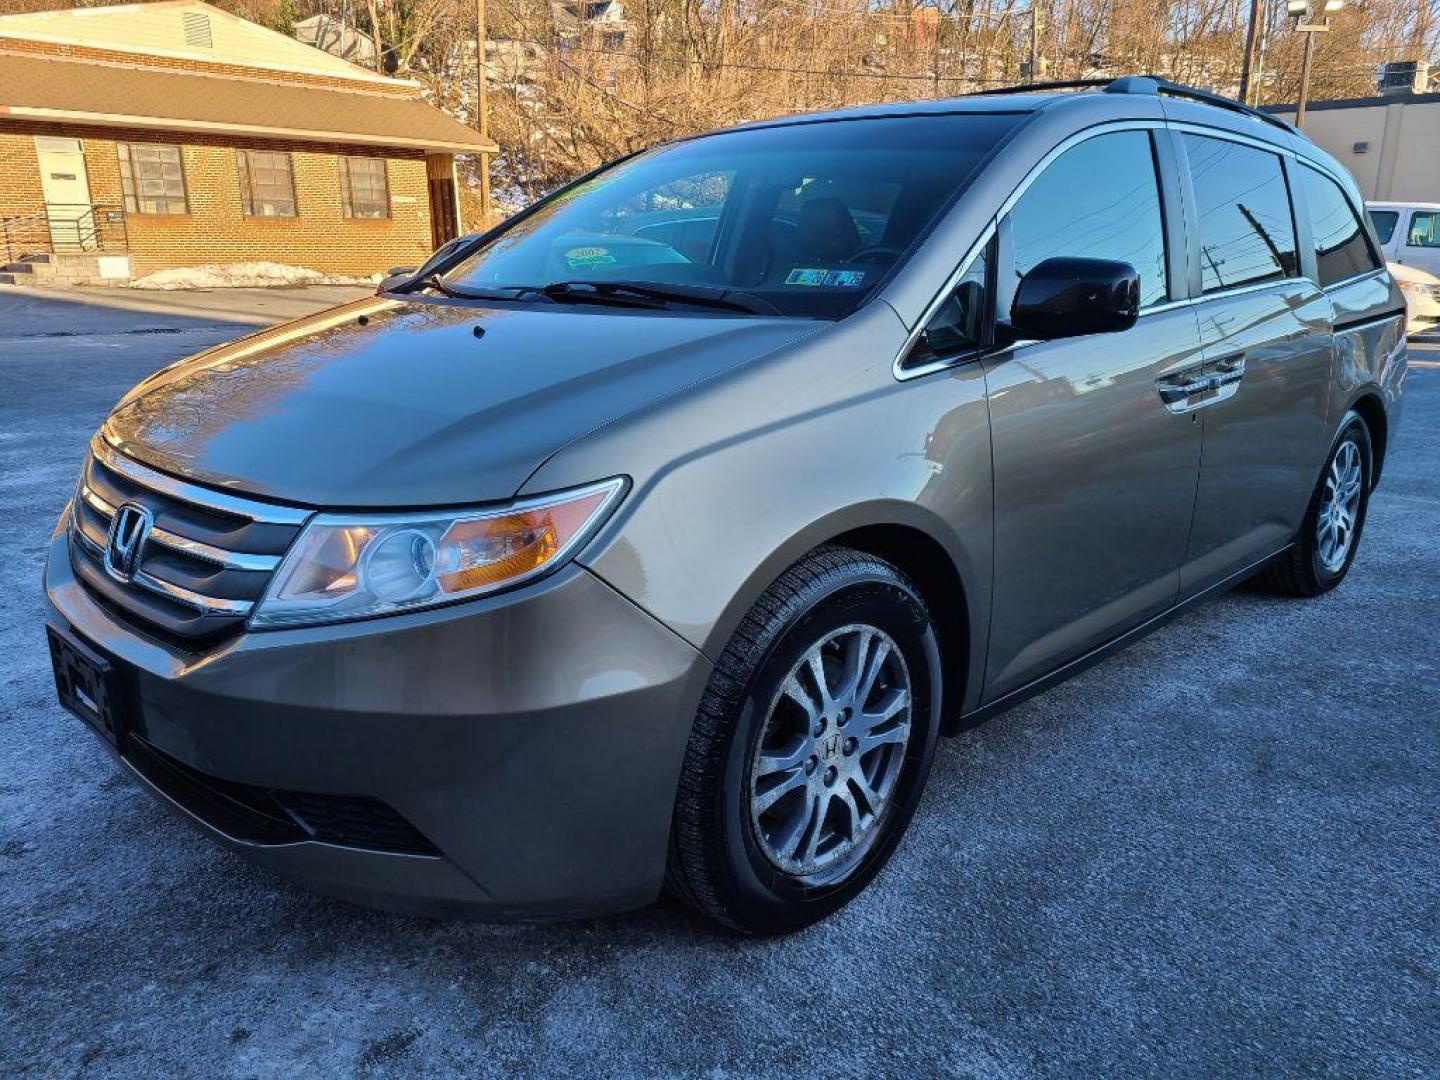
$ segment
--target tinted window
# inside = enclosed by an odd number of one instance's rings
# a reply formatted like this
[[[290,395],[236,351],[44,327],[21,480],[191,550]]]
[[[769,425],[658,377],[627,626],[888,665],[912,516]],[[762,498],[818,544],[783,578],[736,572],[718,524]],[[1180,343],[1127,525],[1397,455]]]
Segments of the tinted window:
[[[927,324],[925,336],[906,360],[906,366],[913,366],[965,354],[979,347],[983,342],[985,320],[989,299],[987,274],[991,248],[987,246],[973,258],[954,288]]]
[[[786,315],[837,317],[857,307],[960,191],[996,142],[1017,123],[1015,115],[953,115],[810,123],[726,132],[656,148],[565,190],[538,211],[512,225],[445,275],[460,286],[541,286],[559,281],[614,280],[736,288],[768,301]]]
[[[1388,244],[1393,236],[1394,230],[1398,222],[1398,212],[1394,211],[1372,210],[1368,211],[1372,224],[1376,231],[1380,244]]]
[[[1010,211],[1016,280],[1044,260],[1064,255],[1116,260],[1132,264],[1140,275],[1142,305],[1159,302],[1168,296],[1163,219],[1154,157],[1148,131],[1125,131],[1091,138],[1067,151],[1047,167]]]
[[[1316,246],[1319,284],[1325,286],[1374,270],[1380,265],[1373,255],[1357,214],[1340,187],[1331,179],[1308,167],[1302,167],[1300,171],[1314,241]]]
[[[1298,267],[1295,231],[1281,160],[1278,155],[1232,142],[1187,134],[1182,136],[1187,150],[1196,199],[1200,239],[1203,289],[1207,292],[1298,275]]]
[[[1412,214],[1407,240],[1408,246],[1429,247],[1440,247],[1440,213],[1416,211]]]

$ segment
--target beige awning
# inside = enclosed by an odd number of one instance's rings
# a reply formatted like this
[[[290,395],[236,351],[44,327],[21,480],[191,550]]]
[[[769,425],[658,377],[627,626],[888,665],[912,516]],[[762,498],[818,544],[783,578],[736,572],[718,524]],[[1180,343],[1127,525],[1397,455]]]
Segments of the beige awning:
[[[496,152],[496,144],[421,99],[96,62],[81,62],[0,52],[0,118],[144,129],[174,133],[182,137],[187,132],[336,143],[457,153]]]

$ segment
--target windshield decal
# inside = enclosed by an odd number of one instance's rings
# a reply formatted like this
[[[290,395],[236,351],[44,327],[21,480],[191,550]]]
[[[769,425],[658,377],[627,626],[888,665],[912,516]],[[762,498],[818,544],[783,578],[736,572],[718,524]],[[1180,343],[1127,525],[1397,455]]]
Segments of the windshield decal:
[[[615,256],[611,254],[607,248],[596,246],[588,246],[570,249],[564,253],[564,259],[569,268],[574,269],[603,265],[612,265],[617,263]]]
[[[846,288],[860,287],[866,275],[866,271],[817,268],[793,268],[785,279],[785,284],[818,287],[824,286]]]

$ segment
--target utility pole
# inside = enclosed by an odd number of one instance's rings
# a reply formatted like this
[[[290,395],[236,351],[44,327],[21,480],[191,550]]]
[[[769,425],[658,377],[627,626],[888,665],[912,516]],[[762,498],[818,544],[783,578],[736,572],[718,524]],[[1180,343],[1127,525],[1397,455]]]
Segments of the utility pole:
[[[1043,77],[1039,69],[1040,13],[1037,0],[1030,0],[1029,82],[1040,82]]]
[[[488,83],[486,59],[486,0],[476,0],[477,52],[477,109],[476,128],[482,139],[488,139]],[[483,150],[480,154],[481,210],[482,228],[489,229],[492,210],[490,175],[490,154]]]
[[[1289,15],[1295,19],[1294,30],[1306,34],[1302,58],[1301,78],[1296,111],[1295,127],[1302,129],[1306,115],[1315,39],[1315,34],[1329,31],[1329,14],[1342,8],[1345,0],[1323,0],[1323,12],[1325,16],[1319,23],[1304,23],[1300,21],[1310,11],[1308,0],[1290,0],[1287,9]]]
[[[1251,86],[1252,72],[1255,67],[1260,22],[1263,16],[1263,0],[1251,0],[1239,89],[1239,99],[1242,104],[1251,104]]]

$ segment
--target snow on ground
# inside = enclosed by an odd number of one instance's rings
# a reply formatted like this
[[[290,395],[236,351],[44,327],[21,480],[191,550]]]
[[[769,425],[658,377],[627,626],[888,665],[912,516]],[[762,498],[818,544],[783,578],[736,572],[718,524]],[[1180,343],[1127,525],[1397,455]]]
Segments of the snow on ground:
[[[290,287],[308,285],[341,285],[378,283],[381,275],[366,277],[326,274],[311,269],[268,262],[258,261],[224,264],[212,264],[163,270],[129,281],[125,287],[136,289],[157,290],[276,287]]]

